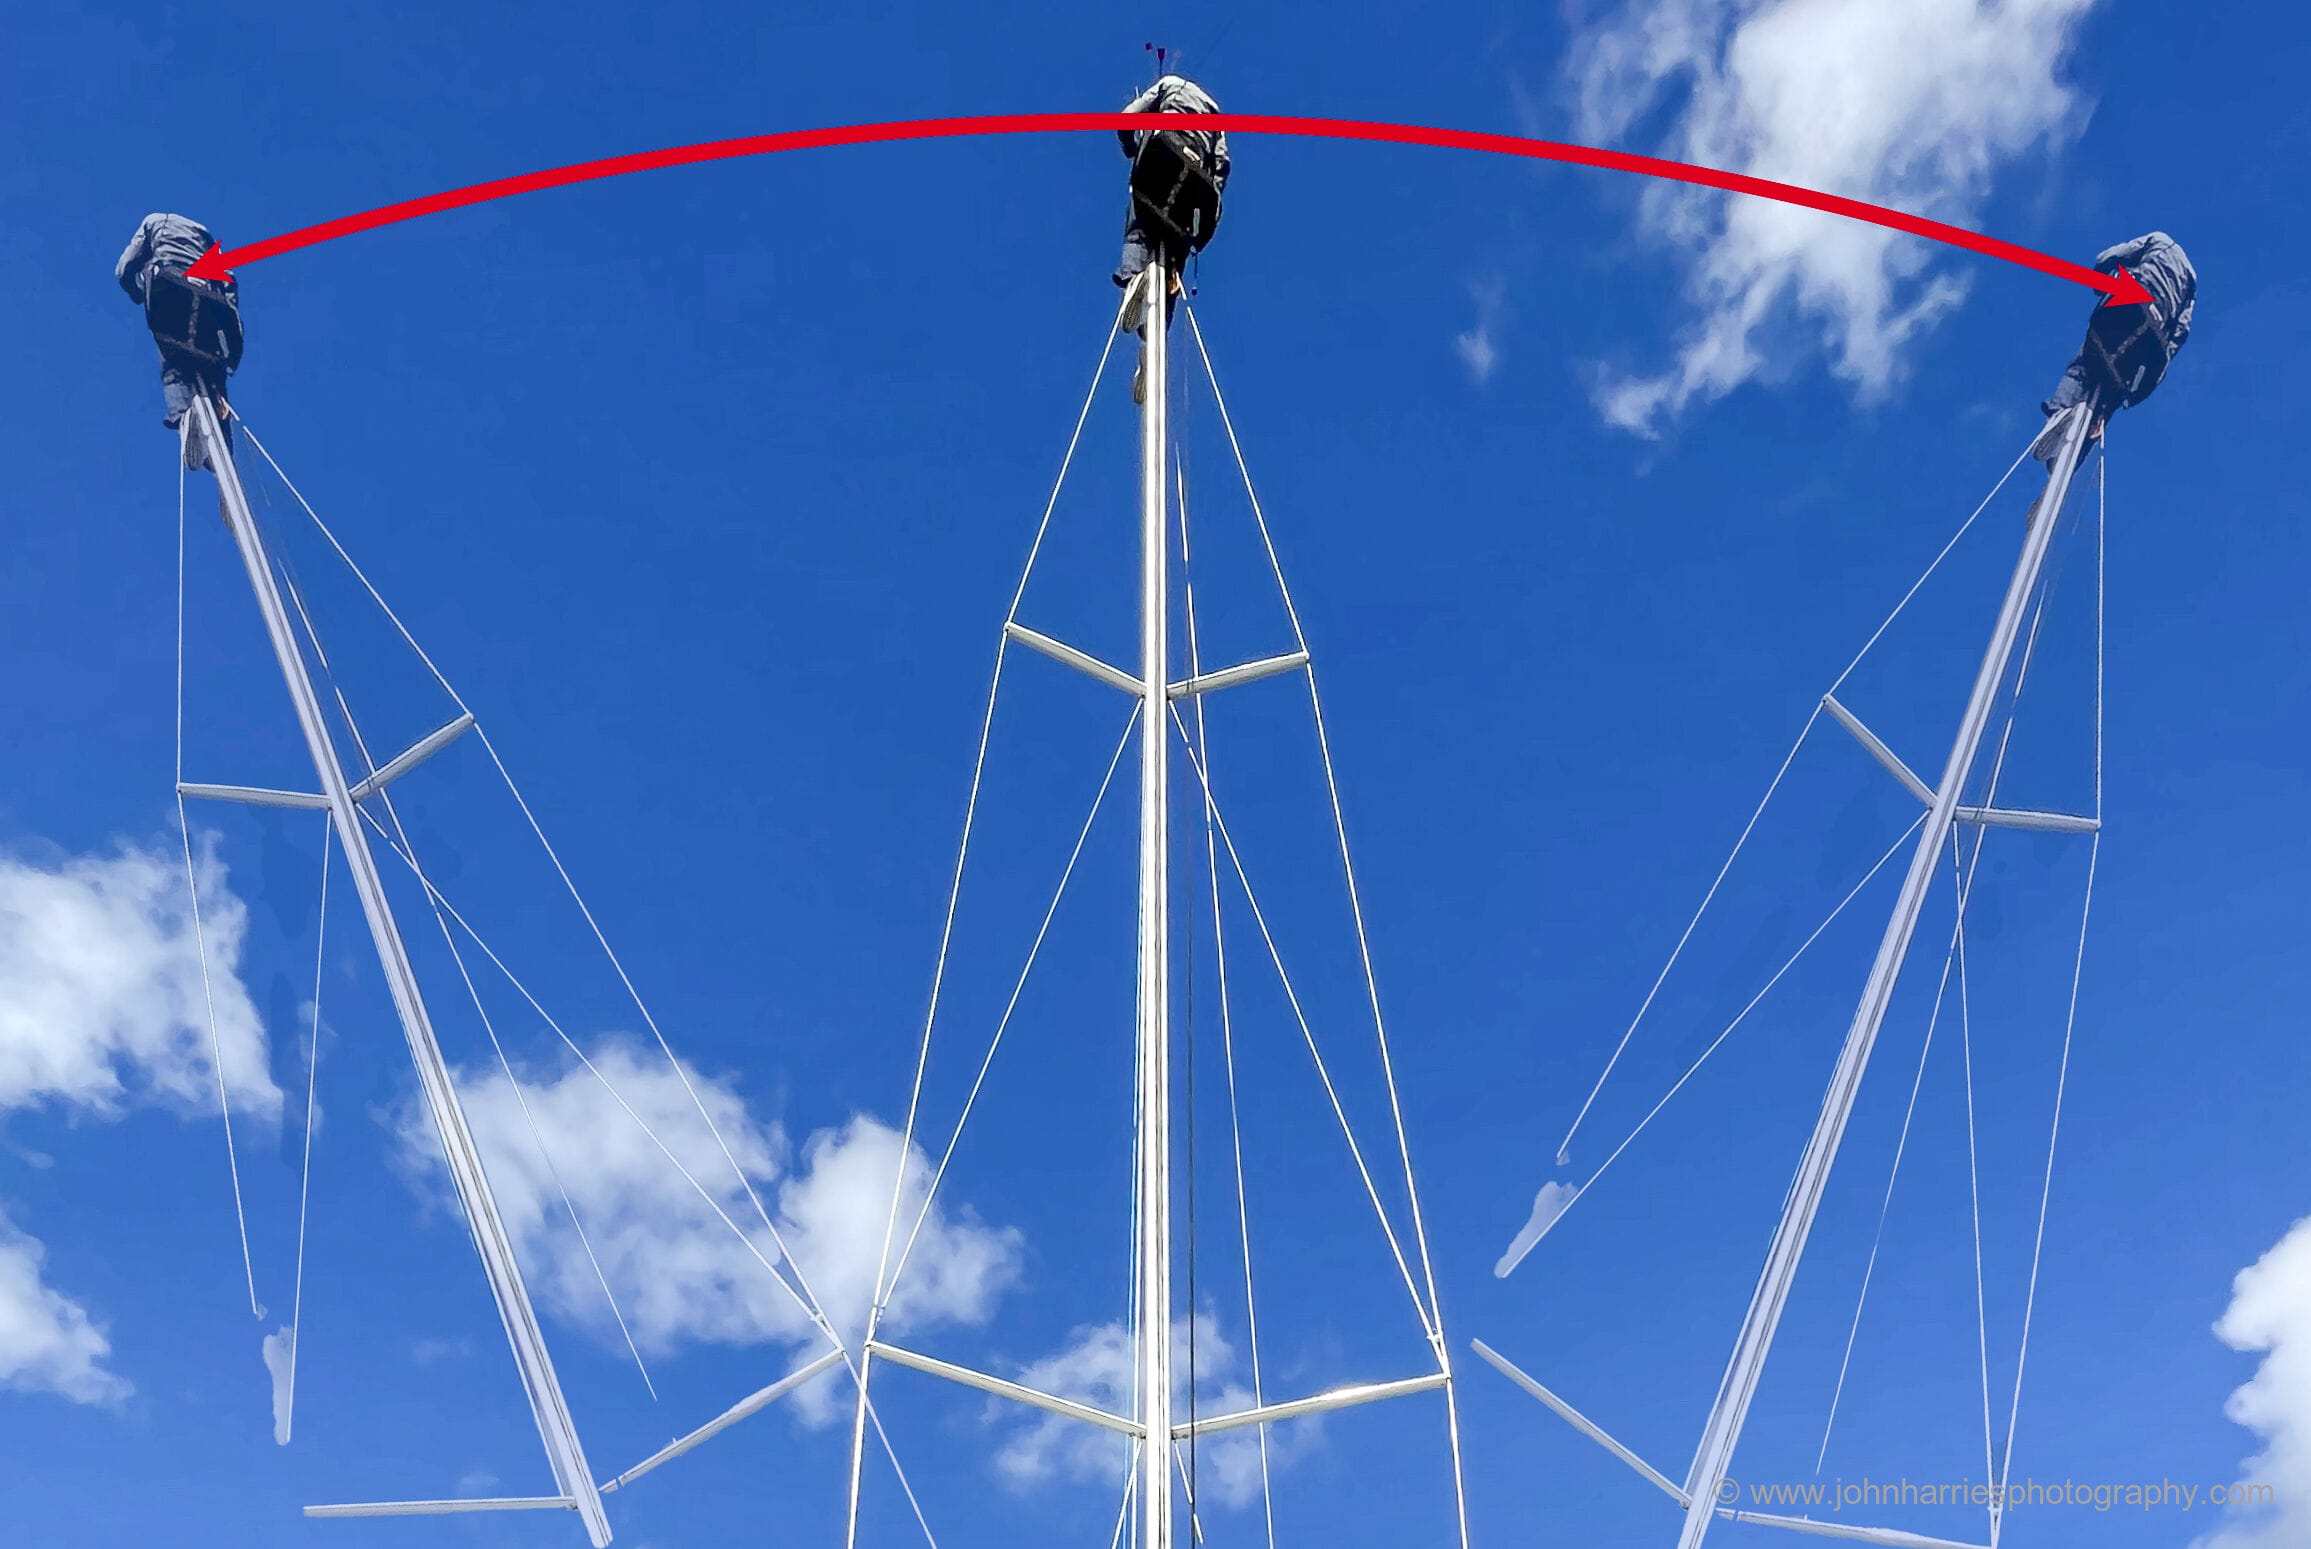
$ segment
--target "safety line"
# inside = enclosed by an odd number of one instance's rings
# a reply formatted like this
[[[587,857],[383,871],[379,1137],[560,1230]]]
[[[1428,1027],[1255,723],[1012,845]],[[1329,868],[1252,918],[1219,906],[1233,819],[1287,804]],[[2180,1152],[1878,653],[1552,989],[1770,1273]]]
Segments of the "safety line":
[[[314,1134],[319,1044],[322,1030],[321,999],[324,979],[326,914],[330,855],[334,830],[334,816],[323,813],[324,845],[321,865],[316,930],[315,968],[307,1102],[305,1109],[303,1154],[300,1185],[296,1261],[290,1329],[290,1344],[282,1441],[285,1445],[292,1433],[298,1351],[301,1340],[301,1296],[307,1244],[307,1213]]]
[[[1971,856],[1959,870],[1964,841],[1955,830],[1951,837],[1957,912],[1935,1000],[1873,1240],[1817,1458],[1817,1475],[1826,1457],[1887,1222],[1891,1199],[1898,1179],[1925,1066],[1954,966],[1959,963],[1965,907],[1977,876],[1987,835],[1987,828],[1978,831]],[[2020,702],[2051,597],[2063,569],[2059,560],[2055,572],[2039,586],[2032,608],[2032,616],[1981,805],[1993,806],[2018,716]],[[1983,1304],[1979,1255],[1979,1204],[1976,1184],[1977,1291],[1979,1336],[1982,1342],[1985,1392],[1985,1444],[1988,1451],[1986,1309]],[[1969,1045],[1967,1074],[1971,1157],[1972,1094]]]
[[[2055,1157],[2067,1087],[2086,934],[2098,864],[2103,808],[2105,631],[2107,518],[2106,495],[2108,432],[2097,468],[2095,752],[2095,814],[2098,825],[2089,848],[2088,871],[2061,1057],[2026,1301],[1998,1493],[1994,1498],[1991,1549],[1996,1549],[2002,1526],[2004,1489],[2010,1474],[2023,1377],[2034,1316]]]
[[[1928,814],[1921,812],[1770,978],[1589,1177],[1562,1206],[1551,1227],[1590,1190],[1766,996],[1927,819]]]
[[[1242,863],[1203,768],[1189,743],[1185,723],[1175,702],[1170,711],[1210,807],[1213,824],[1259,930],[1343,1136],[1426,1336],[1433,1345],[1436,1332],[1407,1258],[1399,1242],[1323,1057]]]
[[[1254,1408],[1264,1407],[1265,1399],[1248,1220],[1248,1199],[1243,1160],[1242,1130],[1217,855],[1214,810],[1207,794],[1204,804],[1204,829],[1226,1084],[1227,1088],[1239,1235],[1243,1263],[1248,1346]],[[1186,627],[1190,680],[1202,675],[1193,577],[1189,565],[1189,529],[1183,471],[1179,471],[1180,527]],[[1264,1522],[1269,1549],[1276,1549],[1268,1426],[1256,1428],[1259,1451]],[[1193,744],[1196,756],[1208,771],[1210,759],[1204,695],[1194,695],[1195,721]]]
[[[928,1217],[970,1117],[1079,860],[1140,716],[1140,707],[1135,703],[1047,906],[944,1151],[927,1188],[917,1217],[890,1273],[889,1288],[894,1292]]]
[[[804,1297],[816,1308],[816,1295],[744,1168],[740,1165],[723,1134],[597,920],[487,732],[476,719],[475,734],[588,927],[721,1152],[739,1186],[754,1207]],[[248,435],[325,538],[457,707],[468,716],[473,713],[376,588],[251,430]],[[390,795],[385,795],[388,812],[392,811]]]
[[[781,1273],[750,1236],[727,1213],[560,1024],[447,897],[418,867],[373,815],[363,809],[362,816],[385,842],[389,850],[409,868],[427,894],[498,970],[578,1060],[641,1129],[728,1230],[796,1304],[805,1315],[838,1348],[842,1347],[823,1317]]]
[[[1890,1214],[1890,1207],[1905,1157],[1925,1073],[1955,964],[1955,941],[1947,951],[1908,1099],[1858,1296],[1855,1314],[1851,1322],[1817,1457],[1816,1474],[1821,1472],[1839,1411],[1859,1329]]]
[[[1994,1466],[1987,1339],[1986,1295],[1981,1236],[1980,1186],[1974,1077],[1971,1053],[1970,994],[1965,927],[1965,893],[1960,889],[1957,900],[1956,949],[1972,1231],[1986,1479]],[[1955,881],[1959,848],[1953,835],[1952,858]]]
[[[1569,1164],[1571,1143],[1698,926],[1821,715],[1823,701],[1817,700],[1799,733],[1710,884],[1565,1134],[1555,1156],[1558,1166]],[[1971,514],[1958,527],[1827,690],[1825,696],[1834,696],[1967,533],[2036,445],[2035,435]]]
[[[255,1293],[253,1267],[219,1035],[187,812],[183,792],[186,558],[187,540],[184,495],[184,464],[191,438],[191,415],[181,420],[178,492],[177,636],[175,766],[175,798],[185,864],[197,958],[200,967],[212,1062],[225,1135],[238,1234],[252,1316],[261,1322],[266,1314]]]
[[[1447,1374],[1446,1401],[1457,1526],[1461,1549],[1469,1549],[1467,1499],[1460,1446],[1457,1395],[1449,1381],[1450,1359],[1445,1340],[1437,1282],[1418,1191],[1385,1022],[1379,1003],[1376,979],[1316,677],[1312,663],[1305,668],[1312,719],[1323,764],[1381,1064],[1406,1187],[1412,1230],[1427,1292],[1423,1318],[1439,1368]],[[1248,501],[1300,652],[1309,656],[1306,638],[1238,437],[1192,305],[1188,309],[1191,332],[1245,488]]]
[[[543,1160],[648,1391],[656,1398],[654,1385],[547,1145],[450,930],[436,903],[432,911],[486,1033],[514,1092],[530,1134]],[[281,562],[282,582],[365,769],[365,777],[374,777],[378,769],[324,648],[298,582],[284,557]],[[426,888],[430,903],[434,892],[414,856],[414,848],[389,794],[381,786],[376,794],[401,841],[396,850]]]

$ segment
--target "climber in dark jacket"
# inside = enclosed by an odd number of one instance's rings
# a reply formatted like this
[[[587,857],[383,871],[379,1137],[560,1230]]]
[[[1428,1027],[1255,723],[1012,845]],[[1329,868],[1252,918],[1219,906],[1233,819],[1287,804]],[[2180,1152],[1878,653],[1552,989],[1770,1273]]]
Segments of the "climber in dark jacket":
[[[1181,288],[1180,272],[1191,253],[1206,243],[1219,216],[1219,203],[1229,172],[1226,132],[1169,128],[1158,131],[1118,130],[1122,150],[1133,163],[1133,191],[1128,210],[1121,261],[1111,277],[1118,287],[1132,288],[1151,263],[1161,260],[1166,270],[1164,318],[1167,329]],[[1213,114],[1220,112],[1217,102],[1195,82],[1167,73],[1123,108],[1124,113]],[[1196,186],[1192,171],[1183,171],[1179,160],[1147,161],[1148,146],[1160,135],[1185,152],[1185,162],[1201,167],[1209,182],[1208,198],[1190,194],[1186,205],[1172,203],[1177,196]],[[1123,322],[1145,336],[1146,304],[1127,304]],[[1143,194],[1158,211],[1169,210],[1170,220],[1159,214],[1153,231],[1142,207]],[[1144,358],[1132,384],[1135,403],[1144,400]],[[1166,189],[1166,183],[1175,176],[1182,180]]]
[[[2151,304],[2107,306],[2098,302],[2089,322],[2088,336],[2041,410],[2049,419],[2094,396],[2098,401],[2089,437],[2098,437],[2111,412],[2143,402],[2155,389],[2190,333],[2195,302],[2196,274],[2186,254],[2169,235],[2156,231],[2105,250],[2095,261],[2096,270],[2109,274],[2123,268],[2155,298]]]
[[[1128,287],[1155,257],[1162,256],[1173,275],[1172,290],[1178,291],[1177,272],[1188,256],[1186,250],[1175,251],[1145,230],[1136,201],[1127,219],[1121,262],[1111,277],[1118,287]],[[1200,87],[1183,77],[1167,74],[1124,107],[1123,113],[1219,113],[1218,103]],[[1224,188],[1230,170],[1225,132],[1172,130],[1202,158],[1216,188]],[[1146,131],[1122,130],[1118,132],[1124,155],[1136,162],[1148,136]]]
[[[2152,303],[2109,305],[2098,299],[2089,321],[2086,338],[2040,411],[2051,420],[2082,403],[2092,403],[2086,448],[2098,441],[2112,412],[2143,402],[2155,389],[2189,335],[2195,304],[2196,274],[2186,254],[2168,234],[2156,231],[2102,251],[2093,267],[2107,275],[2123,268],[2153,296]],[[2051,470],[2062,438],[2051,425],[2031,450]],[[2026,513],[2026,525],[2035,521],[2044,491]]]
[[[124,292],[153,318],[151,308],[155,285],[187,284],[218,298],[234,313],[230,330],[218,337],[218,348],[205,354],[190,352],[179,342],[157,336],[165,405],[164,425],[178,430],[196,393],[206,393],[216,404],[228,448],[232,438],[226,416],[226,377],[237,369],[243,352],[237,313],[237,285],[229,280],[221,282],[187,278],[185,272],[216,243],[206,226],[181,215],[154,212],[143,220],[116,265],[116,278]],[[207,467],[205,449],[187,442],[188,467]]]

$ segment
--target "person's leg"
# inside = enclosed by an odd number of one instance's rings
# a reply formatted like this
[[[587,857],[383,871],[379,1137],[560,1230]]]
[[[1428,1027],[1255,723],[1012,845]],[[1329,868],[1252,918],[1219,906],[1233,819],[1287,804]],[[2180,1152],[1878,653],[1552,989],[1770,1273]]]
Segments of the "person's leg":
[[[209,399],[214,411],[220,437],[229,457],[234,444],[232,425],[226,402],[225,373],[219,365],[205,365],[195,376],[195,389]],[[231,520],[220,482],[219,497],[219,519],[230,530]],[[216,470],[203,449],[201,466]]]
[[[208,396],[215,408],[224,446],[229,452],[234,446],[232,421],[227,408],[226,377],[221,367],[210,366],[202,372],[199,379],[199,389]]]
[[[1111,278],[1118,288],[1128,288],[1154,258],[1154,248],[1142,226],[1135,203],[1127,216],[1121,259]]]
[[[2038,408],[2038,414],[2045,414],[2049,424],[2030,448],[2028,453],[2044,463],[2049,477],[2054,473],[2054,453],[2061,445],[2061,437],[2054,435],[2054,419],[2087,401],[2087,351],[2092,344],[2080,344],[2080,349],[2061,370],[2061,378]],[[2038,518],[2038,502],[2045,498],[2045,490],[2038,490],[2022,515],[2024,533]]]
[[[186,363],[172,358],[164,352],[161,369],[164,398],[164,425],[182,437],[186,435],[184,422],[196,394],[203,390],[200,374]],[[197,470],[209,467],[205,448],[188,439],[185,444],[185,467]]]
[[[1168,331],[1172,323],[1179,299],[1184,289],[1184,270],[1190,255],[1185,243],[1166,240],[1160,246],[1160,255],[1166,271],[1165,302],[1165,325]]]
[[[161,377],[164,399],[164,426],[172,430],[177,429],[190,408],[196,387],[192,374],[164,357],[161,367]]]
[[[2083,349],[2068,365],[2053,394],[2041,403],[2042,414],[2051,418],[2085,400],[2088,388],[2088,367],[2085,353]]]
[[[2086,441],[2081,447],[2075,473],[2083,473],[2087,462],[2099,445],[2109,410],[2098,405],[2094,410]],[[2044,486],[2033,498],[2025,516],[2026,531],[2035,522],[2046,492]],[[2042,459],[2047,463],[2050,480],[2052,469],[2052,452]]]
[[[1127,217],[1121,261],[1111,277],[1117,286],[1127,289],[1137,284],[1157,254],[1157,248],[1142,224],[1135,201]],[[1125,307],[1118,327],[1129,327],[1143,342],[1142,357],[1133,377],[1132,394],[1135,405],[1145,401],[1144,352],[1146,305],[1143,296]]]
[[[2109,396],[2095,393],[2089,384],[2083,353],[2067,370],[2054,395],[2040,406],[2050,421],[2031,449],[2031,455],[2045,465],[2050,477],[2062,439],[2055,422],[2063,415],[2083,404],[2088,404],[2091,417],[2085,442],[2080,451],[2080,465],[2099,440],[2112,406]],[[2044,493],[2043,489],[2032,501],[2025,518],[2026,529],[2035,521]]]
[[[2040,404],[2041,411],[2050,423],[2031,448],[2031,455],[2051,468],[2060,438],[2051,422],[2087,399],[2090,389],[2089,343],[2083,346],[2066,367],[2053,393]]]
[[[1139,220],[1136,204],[1126,226],[1123,259],[1113,277],[1117,285],[1129,291],[1142,283],[1142,277],[1155,256],[1155,249]],[[1144,403],[1145,385],[1145,322],[1147,310],[1145,297],[1132,291],[1117,326],[1130,329],[1140,341],[1139,359],[1135,367],[1131,390],[1134,404]]]

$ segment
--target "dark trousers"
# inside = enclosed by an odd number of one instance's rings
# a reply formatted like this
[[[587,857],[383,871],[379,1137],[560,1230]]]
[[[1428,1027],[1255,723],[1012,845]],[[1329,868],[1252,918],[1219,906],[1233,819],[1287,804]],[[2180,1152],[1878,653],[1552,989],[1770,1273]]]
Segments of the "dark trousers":
[[[2089,368],[2086,354],[2082,351],[2068,364],[2054,391],[2041,405],[2042,414],[2050,418],[2086,400],[2091,390]]]
[[[163,346],[161,350],[161,374],[164,396],[164,426],[177,431],[191,407],[196,393],[206,395],[213,403],[221,405],[225,399],[225,373],[221,365],[198,359]],[[228,450],[232,446],[231,426],[220,408],[218,416]],[[209,466],[205,447],[195,449],[192,467],[205,468]]]
[[[1144,228],[1135,202],[1127,210],[1121,261],[1111,277],[1119,288],[1128,287],[1159,255],[1158,244]],[[1163,253],[1167,265],[1177,269],[1185,254]]]

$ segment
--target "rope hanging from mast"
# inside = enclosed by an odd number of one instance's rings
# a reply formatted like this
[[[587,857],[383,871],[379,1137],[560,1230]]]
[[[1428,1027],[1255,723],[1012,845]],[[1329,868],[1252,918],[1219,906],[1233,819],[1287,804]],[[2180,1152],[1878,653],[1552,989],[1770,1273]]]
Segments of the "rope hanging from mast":
[[[184,475],[193,427],[190,415],[179,426],[176,663],[175,688],[175,798],[197,957],[201,975],[211,1060],[223,1125],[239,1242],[252,1317],[262,1322],[267,1312],[257,1297],[246,1216],[216,1014],[190,829],[183,791],[185,714],[184,706],[187,536],[184,496]]]
[[[1932,558],[1815,705],[1663,965],[1580,1108],[1556,1153],[1559,1166],[1569,1161],[1571,1145],[1601,1091],[1693,935],[1828,703],[1866,658],[2029,457],[2039,438],[2036,432],[1991,489]],[[1536,1204],[1535,1216],[1494,1270],[1504,1278],[1580,1198],[1584,1197],[1670,1101],[1693,1077],[1762,998],[1785,975],[1924,820],[1923,815],[1834,908],[1739,1013],[1580,1185],[1548,1184]]]
[[[301,1306],[307,1239],[307,1222],[316,1107],[318,1057],[322,1031],[321,1000],[325,962],[325,933],[330,853],[334,832],[334,818],[322,815],[323,843],[316,926],[314,987],[308,1060],[308,1085],[300,1177],[297,1242],[284,1403],[279,1440],[284,1446],[292,1435],[298,1347],[301,1336]]]

